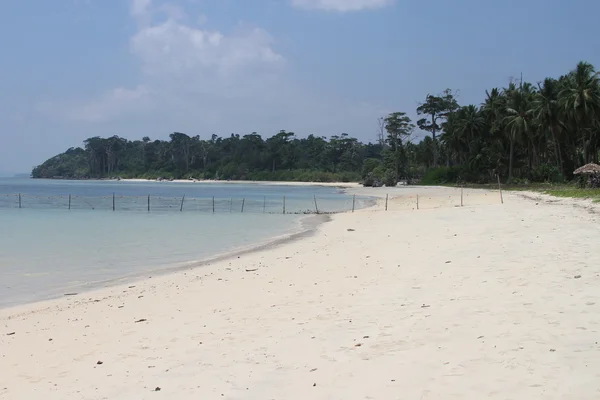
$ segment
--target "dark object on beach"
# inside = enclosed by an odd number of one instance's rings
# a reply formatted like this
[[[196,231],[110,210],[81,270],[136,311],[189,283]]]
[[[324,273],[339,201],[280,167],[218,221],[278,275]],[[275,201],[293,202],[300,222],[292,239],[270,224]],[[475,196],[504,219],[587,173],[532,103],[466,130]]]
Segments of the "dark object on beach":
[[[258,268],[254,268],[256,269],[247,269],[244,271],[249,272],[254,272],[258,270]]]
[[[356,231],[355,230],[355,229],[350,228],[348,229],[347,230],[347,231],[352,232]]]
[[[316,383],[313,383],[313,387],[316,387]]]
[[[426,305],[424,304],[420,307],[423,308],[429,308],[430,306],[431,305]]]
[[[379,187],[383,186],[383,184],[380,179],[374,176],[372,172],[367,175],[363,181],[363,187]]]
[[[583,276],[579,275],[576,275],[575,274],[574,279],[579,279]]]
[[[11,332],[6,335],[9,336],[15,335],[16,332]]]
[[[444,263],[448,264],[452,262],[451,261],[447,261]]]
[[[78,294],[79,293],[65,293],[64,296],[74,296]]]
[[[362,343],[359,343],[355,344],[355,347],[361,347],[362,345]]]
[[[161,388],[157,386],[154,390],[155,391],[161,391]]]
[[[103,361],[97,361],[96,365],[97,364],[98,365],[102,365],[103,363]]]
[[[138,319],[140,320],[136,320],[135,323],[145,322],[148,320],[146,319]]]
[[[589,163],[577,169],[572,173],[575,175],[580,175],[578,183],[580,187],[585,188],[596,188],[600,187],[600,165]]]

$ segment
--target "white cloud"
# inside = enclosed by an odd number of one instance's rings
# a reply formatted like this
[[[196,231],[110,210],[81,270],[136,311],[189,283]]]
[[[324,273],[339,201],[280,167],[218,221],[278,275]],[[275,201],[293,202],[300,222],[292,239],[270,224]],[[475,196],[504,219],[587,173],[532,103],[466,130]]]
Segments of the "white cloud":
[[[316,9],[330,11],[346,12],[382,8],[391,5],[394,0],[292,0],[292,5],[299,8],[310,9]]]
[[[130,39],[131,52],[141,66],[140,83],[134,88],[115,88],[90,101],[76,104],[63,113],[68,119],[93,122],[109,121],[145,109],[149,112],[179,113],[182,106],[203,102],[203,98],[231,98],[233,93],[238,98],[247,98],[257,93],[261,86],[273,82],[285,59],[273,49],[273,38],[261,28],[241,26],[231,34],[202,29],[184,23],[186,16],[182,9],[174,3],[153,4],[151,0],[130,0],[130,15],[138,24],[138,30]],[[163,21],[153,22],[158,13],[164,16]],[[178,104],[179,109],[173,110],[174,104]]]
[[[162,24],[144,28],[137,32],[131,40],[131,47],[133,52],[141,61],[145,72],[152,75],[181,74],[192,73],[198,75],[215,73],[222,76],[256,65],[268,66],[283,61],[283,57],[275,52],[271,47],[272,39],[265,31],[257,28],[249,29],[234,35],[225,35],[220,32],[204,30],[184,25],[172,19],[168,19]]]
[[[129,39],[131,55],[140,67],[139,79],[130,86],[111,89],[90,100],[73,102],[69,105],[46,104],[44,112],[60,115],[69,121],[83,124],[81,131],[87,135],[96,134],[103,135],[127,131],[127,137],[155,136],[175,130],[192,134],[220,134],[258,132],[269,135],[281,129],[295,130],[301,134],[331,135],[345,131],[351,134],[362,133],[353,131],[366,121],[375,121],[381,114],[381,108],[366,104],[359,104],[333,99],[325,93],[316,93],[307,88],[300,87],[286,78],[286,60],[275,48],[275,40],[265,31],[256,27],[240,25],[231,32],[211,30],[197,24],[193,14],[190,19],[176,3],[154,3],[150,0],[131,0],[130,15],[137,24],[137,30]]]

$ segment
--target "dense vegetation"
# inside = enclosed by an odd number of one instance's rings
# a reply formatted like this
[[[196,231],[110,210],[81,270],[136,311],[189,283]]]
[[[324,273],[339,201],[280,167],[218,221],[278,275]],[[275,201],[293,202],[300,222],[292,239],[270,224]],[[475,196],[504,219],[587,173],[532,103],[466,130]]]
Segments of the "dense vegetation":
[[[416,144],[412,140],[415,126],[405,112],[397,112],[380,119],[376,143],[362,143],[346,134],[332,136],[328,139],[312,135],[299,139],[294,133],[282,131],[265,140],[257,133],[242,135],[234,134],[224,138],[214,135],[204,140],[197,136],[191,137],[183,133],[172,133],[168,141],[144,139],[131,141],[115,136],[108,138],[93,137],[86,140],[84,148],[72,148],[34,168],[32,176],[36,178],[90,178],[113,177],[234,179],[318,181],[344,181],[364,179],[368,184],[393,184],[399,180],[419,178],[425,183],[475,182],[480,183],[494,181],[497,175],[510,182],[531,181],[561,181],[571,179],[573,169],[585,163],[598,161],[600,118],[600,78],[591,64],[581,61],[573,71],[557,78],[547,78],[535,84],[522,81],[510,81],[507,87],[489,89],[480,105],[460,106],[455,95],[449,88],[439,95],[428,95],[416,111],[422,118],[415,123],[423,131],[432,133]]]

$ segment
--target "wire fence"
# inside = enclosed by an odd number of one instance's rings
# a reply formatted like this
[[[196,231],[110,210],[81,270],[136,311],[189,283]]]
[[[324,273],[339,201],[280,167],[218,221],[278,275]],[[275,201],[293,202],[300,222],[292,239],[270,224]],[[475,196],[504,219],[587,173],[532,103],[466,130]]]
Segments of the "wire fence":
[[[183,196],[179,197],[157,196],[129,196],[114,194],[106,196],[83,196],[79,195],[47,196],[33,195],[17,193],[18,194],[0,194],[0,208],[86,210],[136,211],[155,212],[175,211],[179,212],[232,213],[301,214],[329,214],[347,212],[353,212],[372,203],[372,199],[358,198],[354,195],[336,199],[319,199],[316,195],[311,198],[288,198],[284,196],[276,198],[265,196],[261,199],[253,198],[199,198]]]
[[[411,187],[413,188],[399,189],[391,192],[391,194],[385,194],[375,207],[371,209],[375,211],[396,211],[419,210],[427,210],[443,208],[468,207],[500,204],[504,204],[504,197],[501,189],[497,191],[447,187],[443,188],[439,187],[435,188]]]
[[[166,212],[243,213],[287,214],[331,214],[349,212],[368,207],[373,211],[388,211],[421,210],[441,208],[489,205],[504,203],[502,191],[496,191],[456,188],[439,188],[435,189],[413,187],[409,189],[392,190],[387,194],[377,193],[378,200],[373,197],[351,195],[319,198],[315,194],[312,198],[305,196],[301,197],[271,196],[240,198],[170,196],[130,196],[115,194],[103,196],[64,195],[44,196],[18,193],[14,194],[0,194],[0,208],[87,210]]]

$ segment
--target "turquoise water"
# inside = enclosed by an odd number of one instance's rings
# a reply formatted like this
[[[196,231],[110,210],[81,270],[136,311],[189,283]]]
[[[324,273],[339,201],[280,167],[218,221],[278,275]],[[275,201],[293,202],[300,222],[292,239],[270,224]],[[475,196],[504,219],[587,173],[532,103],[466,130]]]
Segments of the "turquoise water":
[[[315,196],[321,211],[340,211],[352,208],[352,198],[333,188],[250,185],[233,184],[93,182],[40,181],[17,179],[0,179],[0,250],[0,307],[45,299],[98,286],[117,279],[148,274],[268,241],[274,238],[300,231],[302,215],[291,213],[314,209]],[[367,199],[358,199],[356,207],[364,206]],[[147,212],[147,196],[152,202],[151,212]],[[286,196],[286,215],[283,214],[283,196]],[[68,209],[69,193],[72,199],[72,209]],[[76,206],[75,198],[86,198]],[[185,194],[186,199],[181,212],[181,200]],[[113,192],[116,206],[112,212]],[[213,197],[216,211],[212,212]],[[241,212],[242,201],[245,209]],[[18,200],[20,192],[21,208]]]

